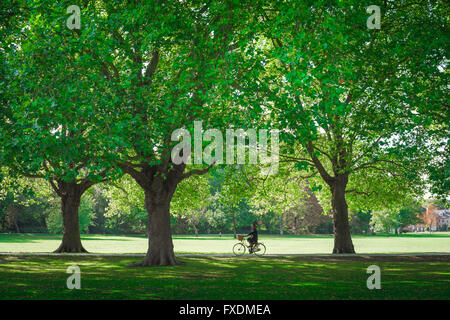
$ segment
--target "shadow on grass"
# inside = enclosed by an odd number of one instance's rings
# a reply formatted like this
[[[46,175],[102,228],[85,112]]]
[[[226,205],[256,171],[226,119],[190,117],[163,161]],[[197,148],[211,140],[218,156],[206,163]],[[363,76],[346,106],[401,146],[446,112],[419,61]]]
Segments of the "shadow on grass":
[[[3,299],[201,299],[374,299],[447,299],[449,295],[449,262],[421,262],[327,261],[305,260],[299,257],[280,258],[268,257],[263,259],[252,257],[231,258],[213,257],[178,257],[185,264],[170,267],[126,268],[129,263],[138,262],[141,258],[117,257],[27,257],[7,256],[0,259],[0,286]],[[378,264],[382,271],[382,290],[368,290],[366,286],[367,275],[366,270],[370,264]],[[67,267],[74,264],[81,268],[81,290],[70,290],[66,289]]]

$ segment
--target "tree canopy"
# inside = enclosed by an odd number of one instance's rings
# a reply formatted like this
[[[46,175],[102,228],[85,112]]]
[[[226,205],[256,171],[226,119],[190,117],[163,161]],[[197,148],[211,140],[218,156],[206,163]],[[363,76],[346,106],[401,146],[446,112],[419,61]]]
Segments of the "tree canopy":
[[[47,180],[61,201],[63,241],[58,251],[83,251],[80,238],[78,209],[94,204],[96,196],[111,199],[107,214],[118,219],[125,213],[138,228],[145,224],[149,237],[149,250],[141,266],[176,264],[171,235],[171,218],[186,219],[195,229],[200,217],[217,217],[217,227],[225,220],[222,213],[229,215],[236,231],[239,218],[245,225],[258,214],[295,214],[313,210],[332,215],[334,225],[334,253],[354,253],[349,214],[373,211],[381,225],[394,221],[403,227],[410,211],[404,199],[416,201],[429,191],[444,198],[448,195],[449,164],[448,149],[448,51],[449,37],[448,4],[442,1],[373,1],[381,10],[380,25],[369,29],[367,4],[357,0],[283,1],[214,1],[188,0],[153,1],[85,0],[80,3],[79,26],[70,24],[69,2],[17,0],[1,4],[0,93],[0,172],[15,179],[20,176]],[[254,150],[267,151],[267,147],[252,143],[250,130],[278,130],[281,136],[273,135],[270,151],[278,157],[277,171],[261,171],[264,163],[237,163],[234,141],[245,140],[244,154],[249,161]],[[89,188],[100,182],[110,182],[100,193],[85,194]],[[232,148],[224,147],[223,135],[233,142]]]

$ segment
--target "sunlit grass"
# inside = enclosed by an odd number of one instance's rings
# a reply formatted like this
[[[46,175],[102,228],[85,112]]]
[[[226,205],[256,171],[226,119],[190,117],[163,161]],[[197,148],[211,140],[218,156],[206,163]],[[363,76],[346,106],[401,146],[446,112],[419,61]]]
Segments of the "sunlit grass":
[[[431,234],[408,234],[397,236],[390,235],[362,236],[353,236],[355,250],[359,253],[407,253],[430,252],[450,252],[450,233],[439,232]],[[260,235],[260,240],[266,244],[268,254],[298,254],[331,253],[333,246],[333,237],[329,235],[291,236]],[[148,239],[144,236],[93,235],[82,235],[82,241],[85,248],[91,253],[146,253],[148,246]],[[232,253],[232,247],[237,241],[230,234],[219,237],[215,235],[202,235],[198,237],[191,235],[174,235],[173,240],[176,253]],[[61,235],[24,234],[0,234],[0,252],[52,252],[60,245]]]
[[[178,258],[186,264],[169,267],[131,268],[126,267],[129,263],[136,262],[138,258],[124,257],[84,257],[2,256],[0,260],[0,299],[7,299],[447,299],[450,295],[450,262],[445,260],[436,262],[341,261],[319,262],[306,260],[297,257],[287,258],[249,258],[187,257]],[[369,290],[366,286],[367,275],[366,270],[372,263],[381,267],[382,290]],[[66,288],[67,267],[75,264],[81,268],[81,290],[70,290]]]

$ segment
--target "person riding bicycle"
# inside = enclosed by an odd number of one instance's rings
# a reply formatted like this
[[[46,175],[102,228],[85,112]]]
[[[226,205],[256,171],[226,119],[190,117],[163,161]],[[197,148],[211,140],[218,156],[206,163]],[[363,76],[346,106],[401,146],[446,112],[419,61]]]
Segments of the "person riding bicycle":
[[[252,231],[248,234],[247,235],[249,238],[246,240],[249,242],[250,248],[250,253],[254,252],[253,251],[254,245],[257,243],[258,239],[258,235],[255,223],[252,223],[251,226]]]

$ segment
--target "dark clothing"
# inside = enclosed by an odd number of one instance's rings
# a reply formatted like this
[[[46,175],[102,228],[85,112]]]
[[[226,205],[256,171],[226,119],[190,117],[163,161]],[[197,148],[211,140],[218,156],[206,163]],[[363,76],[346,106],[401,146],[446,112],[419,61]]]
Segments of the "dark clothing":
[[[248,239],[249,242],[253,243],[257,243],[258,239],[258,236],[256,228],[255,230],[251,232],[246,236],[251,236]]]

